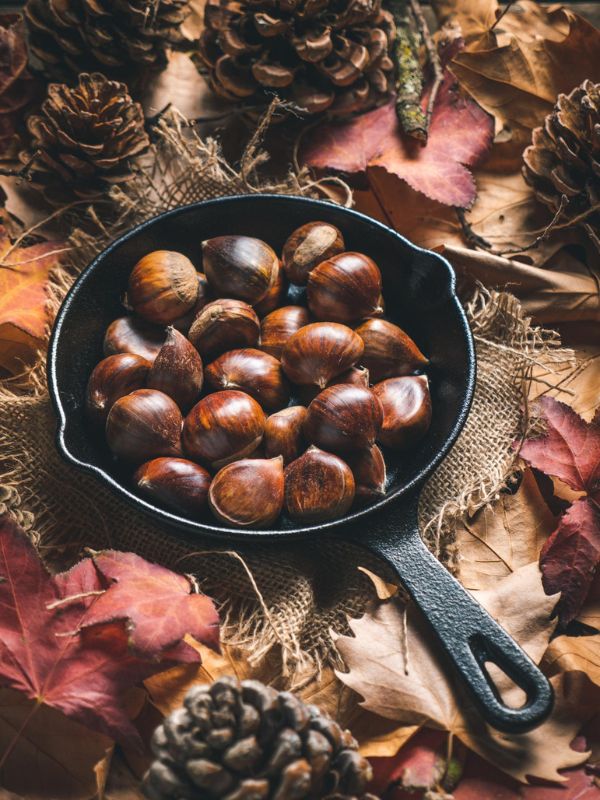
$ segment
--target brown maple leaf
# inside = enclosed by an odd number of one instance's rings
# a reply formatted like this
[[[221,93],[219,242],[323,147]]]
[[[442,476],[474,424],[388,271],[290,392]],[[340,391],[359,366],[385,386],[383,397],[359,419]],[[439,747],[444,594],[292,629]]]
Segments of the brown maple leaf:
[[[561,621],[566,624],[577,616],[592,584],[600,559],[600,412],[589,424],[567,405],[545,396],[538,404],[546,429],[541,437],[526,440],[521,448],[520,455],[525,461],[548,475],[558,478],[583,496],[574,502],[561,518],[557,527],[542,549],[540,560],[546,591],[550,593],[562,592],[557,608]]]
[[[46,705],[87,726],[120,741],[138,741],[138,735],[127,715],[122,698],[125,689],[158,672],[180,663],[191,663],[199,661],[198,653],[184,641],[160,631],[152,641],[142,636],[144,659],[132,645],[131,638],[135,638],[136,620],[143,632],[153,612],[160,630],[161,614],[168,614],[169,599],[165,593],[151,608],[131,597],[131,616],[123,604],[123,588],[106,582],[92,559],[86,559],[67,572],[54,577],[47,573],[30,541],[19,527],[7,514],[0,518],[0,686],[17,690],[35,701],[31,715],[42,705]],[[205,598],[198,608],[187,610],[185,627],[193,625],[192,616],[197,612],[196,633],[209,627],[208,645],[215,647],[214,633],[218,618],[213,605]],[[173,601],[181,606],[182,587],[174,580]],[[102,602],[103,613],[99,615],[106,623],[93,618],[96,602]],[[115,614],[108,613],[113,592],[115,597]],[[110,560],[118,562],[120,554],[110,553]],[[128,572],[131,562],[124,553]],[[153,565],[145,565],[144,572],[151,571]],[[194,591],[188,583],[188,595]],[[157,568],[163,582],[162,568]]]
[[[403,134],[395,113],[394,101],[346,122],[324,124],[313,129],[302,153],[302,160],[311,167],[354,173],[382,169],[406,182],[414,189],[430,198],[446,205],[467,208],[471,206],[476,196],[475,182],[469,170],[486,154],[493,140],[493,119],[475,103],[459,94],[455,78],[446,69],[433,112],[426,147]],[[427,91],[422,101],[426,105],[428,95]]]

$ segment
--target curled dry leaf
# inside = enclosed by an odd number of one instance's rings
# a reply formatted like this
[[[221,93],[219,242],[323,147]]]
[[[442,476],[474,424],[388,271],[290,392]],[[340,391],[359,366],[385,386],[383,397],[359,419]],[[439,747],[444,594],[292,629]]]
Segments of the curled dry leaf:
[[[554,680],[557,699],[555,710],[549,720],[531,733],[508,737],[487,727],[459,686],[454,681],[440,655],[439,647],[419,614],[412,605],[403,607],[393,599],[378,603],[361,619],[349,621],[354,636],[339,636],[336,645],[349,671],[337,675],[364,698],[362,705],[369,710],[407,724],[427,724],[451,732],[468,747],[520,781],[527,782],[529,776],[558,781],[564,780],[557,770],[582,763],[587,756],[571,749],[569,745],[587,714],[592,715],[594,709],[577,706],[572,684],[564,684],[564,676]],[[557,597],[545,595],[538,566],[534,563],[521,568],[497,583],[495,589],[473,593],[478,600],[536,662],[542,658],[555,624],[549,617]],[[495,672],[495,682],[505,701],[512,706],[522,701],[522,692],[501,673]],[[405,613],[407,651],[401,645]]]
[[[475,183],[469,170],[485,155],[491,145],[492,135],[491,118],[474,103],[461,96],[451,75],[446,71],[435,105],[426,147],[401,133],[393,102],[346,122],[320,125],[312,131],[302,154],[304,162],[316,168],[355,173],[383,170],[403,180],[415,190],[440,203],[463,208],[471,207],[476,195]],[[422,102],[427,103],[427,92]]]
[[[578,615],[578,621],[586,625],[586,634],[574,636],[559,636],[552,640],[544,655],[543,666],[546,674],[552,675],[562,672],[578,670],[584,672],[593,683],[600,687],[600,602],[596,601]]]
[[[48,311],[48,286],[51,273],[59,264],[60,253],[64,251],[64,244],[60,242],[48,242],[12,249],[10,239],[0,218],[0,367],[14,374],[23,373],[24,367],[34,362],[37,352],[45,345],[50,319]]]
[[[470,590],[486,589],[491,588],[502,578],[539,558],[541,548],[556,526],[556,518],[546,504],[531,470],[525,470],[519,489],[514,494],[502,493],[496,503],[486,506],[476,513],[473,518],[457,524],[456,541],[459,557],[459,576],[462,584]]]
[[[541,554],[540,563],[544,578],[544,586],[548,592],[562,592],[557,608],[562,622],[566,623],[575,618],[581,608],[591,586],[600,560],[600,413],[589,424],[568,406],[545,396],[538,402],[545,428],[544,435],[524,441],[519,455],[529,464],[562,481],[573,490],[584,494],[574,502],[560,520],[557,528],[546,542]]]
[[[134,592],[131,597],[131,616],[124,606],[125,583],[134,577],[129,571],[133,562],[125,557],[124,570],[119,577],[123,585],[114,585],[91,559],[86,559],[65,573],[50,577],[26,535],[7,514],[0,519],[0,606],[3,610],[0,622],[0,687],[15,689],[36,702],[29,722],[43,705],[52,707],[71,719],[115,739],[135,744],[139,737],[128,716],[124,694],[125,690],[147,677],[179,663],[198,662],[198,654],[182,639],[176,640],[161,628],[161,615],[168,612],[168,595],[150,605],[137,601]],[[217,618],[214,608],[203,606],[200,627]],[[119,561],[118,554],[110,553],[113,566],[100,563],[107,575],[115,576],[114,562]],[[153,613],[158,633],[155,637],[144,635]],[[182,587],[175,586],[173,600],[177,605]],[[25,730],[17,729],[12,741],[16,745]],[[95,603],[100,601],[103,611],[94,618]],[[132,638],[137,641],[144,658],[132,646]],[[212,631],[208,643],[215,646]],[[116,598],[111,612],[110,596]]]
[[[494,115],[497,132],[504,131],[506,138],[515,137],[524,144],[532,129],[541,124],[544,118],[551,110],[559,93],[569,91],[587,78],[598,80],[600,75],[600,31],[577,14],[565,8],[554,6],[543,10],[531,0],[520,0],[518,14],[514,9],[506,15],[498,29],[490,30],[468,44],[466,48],[453,58],[450,67],[460,84],[485,110]],[[544,24],[540,26],[540,19],[544,19]]]

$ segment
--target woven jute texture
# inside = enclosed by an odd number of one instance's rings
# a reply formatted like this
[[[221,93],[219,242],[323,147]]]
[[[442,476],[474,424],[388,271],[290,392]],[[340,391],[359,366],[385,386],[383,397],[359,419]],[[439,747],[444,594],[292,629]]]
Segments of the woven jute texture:
[[[336,659],[329,630],[347,631],[347,615],[361,615],[373,591],[371,583],[356,567],[364,566],[386,577],[386,569],[360,548],[323,537],[284,545],[280,543],[216,548],[214,540],[185,544],[123,502],[95,479],[62,462],[54,446],[55,423],[42,369],[33,376],[34,389],[24,393],[5,386],[0,392],[0,510],[12,510],[49,563],[64,566],[77,558],[85,548],[130,550],[182,572],[195,573],[202,588],[219,602],[226,621],[225,637],[248,647],[251,657],[258,660],[275,646],[280,648],[283,672],[292,678],[297,667],[317,668]],[[491,501],[516,472],[515,442],[525,436],[533,422],[524,411],[531,374],[560,371],[570,363],[570,353],[561,348],[556,334],[531,326],[512,295],[480,291],[465,305],[477,347],[478,375],[473,408],[458,442],[422,492],[420,512],[422,534],[428,546],[451,570],[460,556],[453,548],[453,526],[457,518]],[[173,116],[161,122],[153,162],[112,201],[121,216],[109,229],[90,213],[86,232],[76,232],[70,267],[53,276],[53,303],[59,300],[92,253],[102,248],[116,231],[166,209],[194,201],[225,195],[261,191],[313,194],[320,189],[306,174],[296,173],[278,185],[257,184],[256,167],[264,158],[253,143],[240,170],[234,170],[221,159],[215,142],[202,140]]]

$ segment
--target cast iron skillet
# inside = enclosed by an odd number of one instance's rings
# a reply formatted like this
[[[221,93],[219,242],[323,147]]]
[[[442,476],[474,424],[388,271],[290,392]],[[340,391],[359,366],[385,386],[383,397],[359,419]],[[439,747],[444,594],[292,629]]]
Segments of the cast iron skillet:
[[[442,257],[417,247],[387,227],[363,215],[332,204],[298,197],[260,195],[222,198],[181,208],[153,218],[120,238],[93,261],[71,289],[57,317],[50,346],[48,372],[50,391],[59,421],[56,445],[66,460],[91,473],[140,510],[148,513],[174,533],[251,541],[335,535],[360,544],[388,562],[429,621],[437,637],[470,690],[485,720],[505,732],[524,732],[539,724],[552,709],[552,690],[547,680],[518,646],[425,548],[417,531],[418,490],[451,448],[465,422],[473,394],[476,368],[472,336],[456,295],[453,270]],[[288,234],[299,225],[319,218],[340,227],[348,249],[367,252],[382,269],[387,316],[403,325],[431,360],[430,375],[434,418],[428,435],[413,455],[399,458],[388,453],[389,487],[384,499],[335,521],[302,526],[284,518],[274,530],[242,530],[227,528],[209,516],[195,522],[169,512],[132,493],[127,476],[112,459],[103,440],[86,425],[83,410],[84,387],[95,363],[102,357],[102,336],[109,323],[123,312],[120,302],[132,265],[143,255],[156,248],[183,251],[199,266],[201,240],[223,234],[247,234],[265,239],[279,252]],[[484,663],[493,661],[525,691],[528,700],[520,709],[509,708],[501,701]]]

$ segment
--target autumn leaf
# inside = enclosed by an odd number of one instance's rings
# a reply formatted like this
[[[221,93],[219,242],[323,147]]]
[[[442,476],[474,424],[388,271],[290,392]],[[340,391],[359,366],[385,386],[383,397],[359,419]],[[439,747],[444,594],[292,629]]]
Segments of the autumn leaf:
[[[582,497],[573,503],[559,521],[558,526],[544,546],[540,559],[546,590],[550,593],[561,592],[561,598],[557,607],[562,622],[567,623],[576,617],[588,593],[600,560],[600,414],[588,423],[567,405],[548,397],[542,397],[538,404],[546,429],[542,436],[526,440],[521,447],[520,455],[525,461],[548,475],[559,479],[574,491],[582,493]]]
[[[567,635],[559,636],[552,640],[544,656],[543,664],[545,672],[550,675],[561,672],[579,670],[584,672],[596,685],[600,687],[600,604],[597,600],[592,606],[584,610],[578,617],[578,621],[586,625],[589,630],[581,635]]]
[[[447,70],[435,104],[426,147],[402,134],[396,115],[393,102],[346,122],[322,124],[311,131],[309,140],[302,153],[303,161],[314,168],[355,173],[383,170],[400,178],[420,193],[443,204],[467,208],[473,203],[476,193],[475,183],[469,169],[477,163],[491,146],[492,134],[492,119],[476,105],[459,94],[453,77]]]
[[[44,346],[50,321],[47,310],[49,277],[59,263],[60,255],[64,248],[61,242],[47,242],[13,249],[5,227],[0,222],[0,366],[12,374],[22,373],[24,368],[35,360],[36,353]]]
[[[537,560],[543,545],[556,526],[556,519],[546,504],[531,470],[526,470],[515,494],[501,493],[498,501],[479,510],[473,517],[458,524],[456,532],[456,545],[460,554],[459,575],[462,585],[471,590],[493,588],[497,581],[519,568]]]
[[[124,693],[127,688],[154,674],[179,663],[198,662],[198,654],[183,641],[170,642],[167,648],[151,651],[147,646],[144,659],[133,649],[130,636],[135,635],[135,620],[143,620],[148,608],[134,609],[132,618],[126,616],[119,603],[123,596],[122,587],[104,584],[101,574],[91,559],[86,559],[67,572],[54,577],[47,573],[32,545],[20,528],[7,514],[0,521],[0,686],[11,688],[36,701],[31,716],[44,705],[58,710],[71,719],[120,741],[137,742],[138,735],[127,714],[124,704]],[[101,599],[106,608],[114,591],[117,599],[115,619],[101,624],[91,616],[96,603]],[[202,606],[202,625],[216,620],[215,608]],[[160,607],[167,614],[168,599],[164,596],[163,603],[156,603],[157,625],[160,629]],[[155,643],[158,649],[166,637],[159,635]],[[17,732],[14,741],[15,747],[22,732]],[[10,747],[3,758],[10,756]]]
[[[563,676],[553,678],[557,701],[550,719],[530,733],[508,737],[486,726],[450,673],[441,655],[439,646],[422,618],[412,605],[405,608],[393,599],[375,604],[361,619],[349,621],[354,636],[339,636],[335,643],[349,671],[338,674],[341,680],[364,698],[362,705],[375,713],[409,724],[421,723],[448,731],[477,753],[520,781],[527,782],[529,776],[560,782],[559,769],[577,765],[585,760],[585,754],[575,752],[568,746],[588,714],[593,715],[593,708],[580,707],[578,690],[580,673],[572,673],[566,682]],[[519,569],[497,583],[495,589],[473,593],[478,600],[536,662],[542,658],[555,624],[549,617],[557,597],[545,595],[538,566],[534,563]],[[522,691],[496,670],[495,683],[508,705],[518,705],[523,699]]]
[[[555,6],[543,9],[530,0],[521,0],[504,17],[498,29],[488,30],[453,58],[450,67],[461,87],[469,93],[483,109],[495,116],[497,132],[503,131],[523,142],[529,137],[531,129],[541,124],[545,116],[551,111],[559,93],[569,91],[585,79],[600,80],[600,31],[581,17],[568,9]]]

